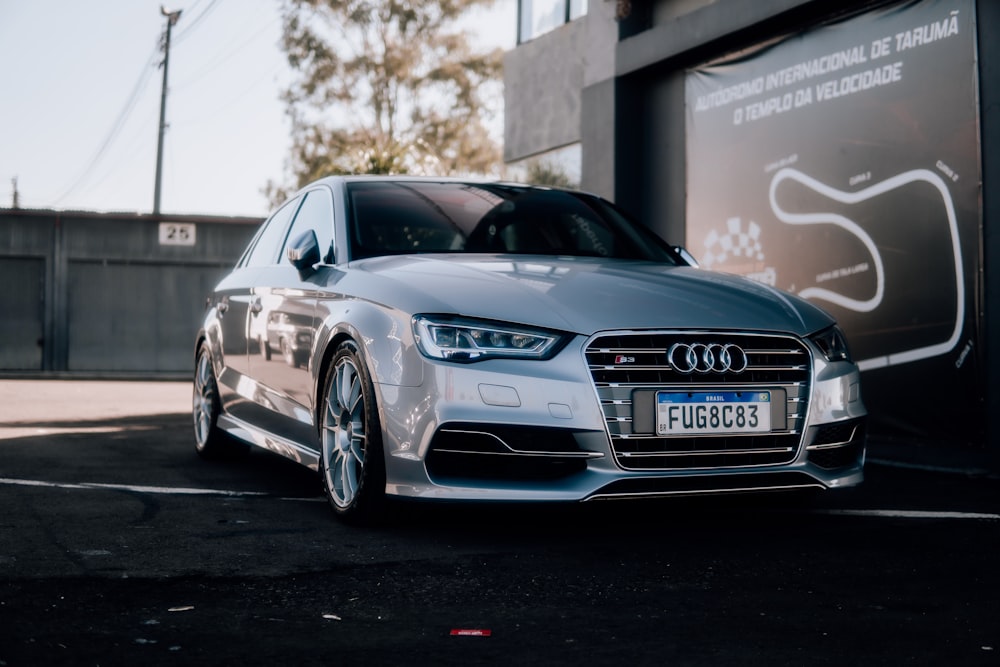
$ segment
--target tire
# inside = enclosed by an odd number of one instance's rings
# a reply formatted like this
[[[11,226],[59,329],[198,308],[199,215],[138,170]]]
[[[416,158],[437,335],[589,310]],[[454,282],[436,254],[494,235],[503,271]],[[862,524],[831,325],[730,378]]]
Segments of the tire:
[[[358,348],[351,340],[339,345],[325,378],[320,421],[321,453],[319,469],[325,494],[336,514],[343,520],[356,523],[369,523],[375,521],[382,513],[385,503],[385,467],[380,424],[372,383]]]
[[[272,352],[269,344],[266,338],[263,336],[258,339],[261,354],[265,361],[270,361],[272,356]]]
[[[196,451],[202,458],[215,460],[235,457],[246,453],[250,448],[247,444],[236,441],[218,428],[217,423],[221,411],[218,388],[208,344],[203,342],[198,352],[193,385],[192,412],[194,426]]]

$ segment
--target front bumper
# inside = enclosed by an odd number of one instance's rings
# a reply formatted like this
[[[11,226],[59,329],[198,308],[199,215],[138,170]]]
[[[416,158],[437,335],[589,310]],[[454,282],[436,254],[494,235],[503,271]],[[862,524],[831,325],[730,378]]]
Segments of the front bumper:
[[[807,360],[804,379],[791,382],[774,375],[758,376],[758,381],[789,396],[787,410],[800,412],[779,435],[781,455],[765,454],[777,448],[768,440],[756,451],[746,438],[724,438],[732,444],[698,438],[683,443],[632,431],[631,398],[639,392],[681,386],[668,378],[641,378],[640,388],[601,376],[593,357],[594,341],[580,338],[549,361],[493,360],[469,365],[424,361],[423,383],[415,388],[378,384],[380,415],[383,424],[388,494],[400,497],[461,500],[578,501],[619,497],[688,495],[804,488],[830,489],[855,485],[863,480],[866,414],[860,395],[860,380],[856,367],[846,362],[826,363],[808,342],[796,340]],[[666,446],[662,457],[647,450]],[[677,452],[669,448],[686,447],[693,450]]]

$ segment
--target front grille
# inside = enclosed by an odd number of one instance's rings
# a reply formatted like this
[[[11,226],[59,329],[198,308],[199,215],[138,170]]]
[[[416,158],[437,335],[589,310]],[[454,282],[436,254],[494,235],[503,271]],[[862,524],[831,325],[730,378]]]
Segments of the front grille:
[[[798,452],[807,411],[811,377],[811,356],[803,343],[790,336],[709,332],[666,332],[634,333],[628,332],[602,335],[592,340],[586,350],[586,358],[603,410],[616,462],[625,469],[637,470],[722,468],[783,464],[794,460]],[[660,436],[656,434],[656,393],[662,390],[731,391],[770,391],[773,400],[771,432],[766,434],[731,435]],[[682,372],[670,364],[667,353],[675,343],[691,345],[738,345],[746,354],[747,366],[742,372]]]

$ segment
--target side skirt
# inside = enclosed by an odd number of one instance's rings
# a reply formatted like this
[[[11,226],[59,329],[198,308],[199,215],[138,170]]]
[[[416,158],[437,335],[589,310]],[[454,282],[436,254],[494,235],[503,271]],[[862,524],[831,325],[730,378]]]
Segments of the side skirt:
[[[253,445],[273,452],[311,469],[318,472],[320,453],[300,444],[255,427],[233,416],[224,414],[218,417],[217,426],[230,435]]]

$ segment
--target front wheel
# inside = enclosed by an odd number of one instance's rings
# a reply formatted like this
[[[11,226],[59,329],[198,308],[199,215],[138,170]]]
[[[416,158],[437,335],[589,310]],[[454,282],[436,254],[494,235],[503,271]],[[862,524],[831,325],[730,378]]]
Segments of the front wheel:
[[[373,521],[383,508],[385,492],[385,467],[379,418],[372,384],[357,346],[349,340],[338,347],[324,384],[323,413],[321,420],[321,449],[320,472],[325,493],[335,512],[343,519],[358,522]]]

